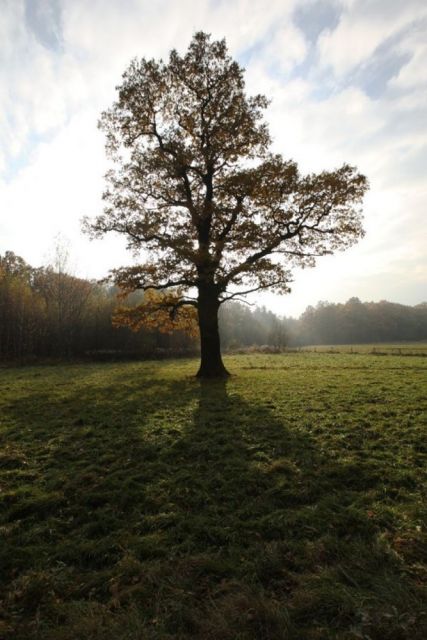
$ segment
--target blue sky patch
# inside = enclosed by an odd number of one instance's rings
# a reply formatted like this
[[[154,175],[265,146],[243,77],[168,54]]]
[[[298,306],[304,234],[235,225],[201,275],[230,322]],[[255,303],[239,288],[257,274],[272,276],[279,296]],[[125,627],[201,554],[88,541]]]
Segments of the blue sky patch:
[[[342,11],[339,3],[333,0],[319,0],[303,4],[296,9],[293,15],[293,22],[303,33],[307,40],[313,44],[315,43],[322,32],[327,29],[332,31],[338,25]]]
[[[60,51],[62,48],[62,30],[61,9],[59,0],[25,0],[25,18],[27,26],[41,44],[46,48],[55,51]]]

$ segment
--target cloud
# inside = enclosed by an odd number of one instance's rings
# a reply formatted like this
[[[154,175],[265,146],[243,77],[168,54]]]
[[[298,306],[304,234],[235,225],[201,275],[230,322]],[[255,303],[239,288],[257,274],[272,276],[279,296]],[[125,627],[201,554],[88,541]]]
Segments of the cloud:
[[[319,39],[318,47],[322,65],[331,67],[336,77],[341,77],[350,72],[357,66],[367,61],[382,44],[415,21],[419,21],[427,15],[427,8],[423,0],[409,0],[403,3],[399,0],[358,0],[343,3],[343,12],[336,28],[328,30],[322,33]]]
[[[270,73],[277,75],[281,78],[286,74],[288,74],[295,65],[302,63],[306,56],[308,51],[308,47],[304,38],[298,30],[290,23],[286,23],[281,25],[273,32],[267,43],[259,52],[262,57],[262,61],[265,67],[270,69]]]
[[[2,49],[3,59],[0,68],[0,98],[2,105],[2,118],[0,122],[0,164],[4,169],[11,159],[17,166],[21,155],[25,159],[30,157],[29,148],[45,141],[46,137],[53,136],[81,106],[84,95],[79,69],[68,52],[58,50],[53,41],[53,33],[59,40],[59,13],[55,24],[50,26],[50,16],[48,9],[59,5],[46,1],[37,5],[38,9],[29,14],[28,6],[36,4],[17,1],[8,3],[8,9],[2,17],[1,23]]]
[[[411,60],[413,53],[403,49],[399,46],[403,38],[400,33],[395,36],[386,40],[377,47],[369,59],[362,64],[356,67],[354,71],[345,79],[345,84],[359,87],[369,96],[373,98],[378,98],[387,92],[390,81],[399,74],[400,70]]]
[[[425,86],[427,83],[427,17],[423,20],[420,20],[415,23],[412,30],[404,44],[406,51],[410,53],[407,63],[400,68],[399,72],[392,82],[392,86],[402,90],[415,89],[421,85]]]
[[[95,125],[97,113],[89,113],[72,119],[51,142],[39,145],[29,165],[17,175],[15,179],[7,184],[0,185],[0,210],[8,214],[0,219],[1,254],[8,249],[25,257],[31,264],[38,265],[44,260],[52,245],[54,237],[61,234],[71,241],[80,274],[100,278],[111,268],[129,260],[125,255],[125,240],[109,239],[106,246],[96,243],[91,243],[81,235],[80,221],[84,214],[95,215],[102,207],[101,196],[103,188],[102,175],[107,166],[103,146],[103,140]]]

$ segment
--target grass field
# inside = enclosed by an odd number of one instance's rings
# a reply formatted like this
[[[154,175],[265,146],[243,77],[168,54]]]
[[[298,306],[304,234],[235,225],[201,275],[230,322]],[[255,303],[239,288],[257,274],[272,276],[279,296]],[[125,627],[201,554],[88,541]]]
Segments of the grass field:
[[[405,342],[397,343],[361,344],[349,345],[317,345],[305,346],[294,350],[299,350],[311,352],[324,353],[356,353],[376,355],[406,355],[427,357],[427,342],[415,342],[409,343]]]
[[[427,362],[424,358],[394,355],[294,353],[283,355],[257,355],[229,357],[226,364],[234,375],[227,383],[200,384],[194,377],[196,361],[130,363],[0,369],[0,638],[8,640],[156,640],[196,638],[210,640],[324,640],[424,640],[427,636],[426,502],[423,487],[426,477],[426,402]]]

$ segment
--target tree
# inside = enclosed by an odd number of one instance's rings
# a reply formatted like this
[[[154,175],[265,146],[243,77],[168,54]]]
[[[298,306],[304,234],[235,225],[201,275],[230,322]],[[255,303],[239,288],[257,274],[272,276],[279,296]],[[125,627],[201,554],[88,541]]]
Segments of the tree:
[[[295,163],[269,151],[270,137],[262,116],[269,101],[262,95],[246,96],[242,68],[228,56],[225,40],[213,42],[206,33],[197,33],[184,56],[173,50],[167,62],[143,59],[133,60],[124,74],[117,101],[101,116],[100,125],[107,137],[107,150],[117,166],[107,173],[106,206],[103,214],[85,224],[94,237],[112,231],[126,235],[131,250],[145,250],[143,265],[113,270],[116,283],[126,291],[138,289],[168,293],[158,297],[159,305],[168,310],[173,320],[190,308],[196,309],[201,343],[201,362],[198,377],[215,377],[228,375],[221,358],[218,324],[218,308],[225,301],[268,288],[288,293],[292,267],[314,266],[315,258],[352,246],[363,234],[359,205],[367,188],[367,179],[347,163],[337,170],[301,176]]]
[[[32,303],[31,296],[31,288],[32,269],[23,259],[10,251],[6,251],[4,255],[0,255],[0,356],[12,358],[20,358],[25,350],[29,345],[29,334],[32,333],[35,307]]]

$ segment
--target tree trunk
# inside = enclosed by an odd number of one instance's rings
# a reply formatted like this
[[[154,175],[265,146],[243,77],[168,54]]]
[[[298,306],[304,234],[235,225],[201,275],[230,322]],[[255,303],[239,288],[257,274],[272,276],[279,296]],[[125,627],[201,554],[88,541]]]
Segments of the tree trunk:
[[[224,378],[230,375],[224,366],[221,355],[218,322],[218,314],[219,304],[216,292],[211,289],[204,290],[200,289],[198,299],[198,314],[200,334],[201,354],[201,362],[197,377],[202,378]]]

